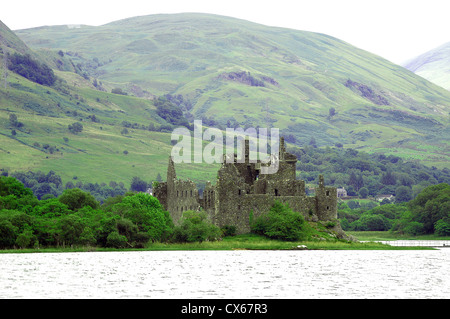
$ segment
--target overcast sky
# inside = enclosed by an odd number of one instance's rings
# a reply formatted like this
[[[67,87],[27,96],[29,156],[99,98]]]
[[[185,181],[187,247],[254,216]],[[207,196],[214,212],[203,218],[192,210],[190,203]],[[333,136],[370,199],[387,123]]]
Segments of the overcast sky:
[[[350,0],[274,0],[270,1],[262,0],[257,1],[251,0],[146,0],[107,1],[85,0],[62,1],[52,0],[27,0],[23,1],[4,1],[0,6],[0,20],[13,30],[49,25],[74,24],[100,25],[117,20],[135,16],[163,13],[196,12],[212,13],[239,18],[267,25],[324,33],[336,37],[360,48],[379,55],[395,63],[399,64],[438,46],[450,41],[450,33],[449,0]]]

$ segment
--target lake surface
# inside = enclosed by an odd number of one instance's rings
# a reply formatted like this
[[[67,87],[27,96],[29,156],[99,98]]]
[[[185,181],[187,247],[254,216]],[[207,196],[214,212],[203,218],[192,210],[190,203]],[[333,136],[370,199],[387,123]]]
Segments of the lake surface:
[[[450,298],[450,247],[437,250],[411,251],[211,251],[117,252],[0,254],[0,298],[71,298],[160,298],[169,299],[192,298],[236,298],[240,299],[261,298],[370,298],[374,299],[407,298]]]

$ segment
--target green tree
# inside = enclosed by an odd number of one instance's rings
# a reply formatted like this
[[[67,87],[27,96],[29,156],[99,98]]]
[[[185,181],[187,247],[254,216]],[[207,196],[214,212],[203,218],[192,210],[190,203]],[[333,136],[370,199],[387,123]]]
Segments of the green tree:
[[[68,130],[74,134],[81,133],[83,130],[83,126],[82,124],[78,122],[74,122],[74,123],[70,125],[69,123],[68,128]]]
[[[67,205],[69,209],[73,211],[77,211],[85,206],[89,206],[95,209],[99,208],[100,205],[94,196],[77,188],[72,189],[66,189],[63,194],[58,197],[58,200],[62,203]]]
[[[148,234],[150,240],[155,241],[162,241],[168,239],[172,232],[173,223],[168,212],[164,210],[162,206],[156,198],[146,193],[138,193],[131,196],[125,196],[120,203],[113,205],[110,209],[112,212],[120,216],[129,220],[137,226],[139,232],[143,232]]]
[[[36,240],[36,237],[31,230],[25,230],[17,236],[15,244],[21,248],[29,248],[33,246]]]
[[[367,197],[369,193],[368,189],[366,187],[362,187],[359,191],[359,196],[362,198],[367,198]]]
[[[9,220],[0,218],[0,249],[3,249],[12,248],[16,241],[17,235],[17,228],[13,226],[11,222]]]
[[[114,231],[110,233],[107,238],[107,246],[117,248],[125,248],[127,245],[128,241],[126,237],[127,236],[121,235],[117,232],[119,231]]]
[[[413,221],[423,224],[425,234],[426,233],[434,233],[434,226],[438,220],[450,217],[450,185],[445,183],[436,185],[430,186],[426,188],[414,199],[409,202],[408,205],[411,210],[413,218]]]
[[[412,190],[410,187],[404,186],[400,186],[396,188],[395,198],[396,202],[407,202],[411,200],[412,198]]]
[[[140,192],[144,192],[146,191],[148,186],[147,182],[146,182],[139,177],[137,176],[136,176],[132,178],[130,189],[132,191]]]
[[[279,202],[275,202],[275,203],[268,213],[264,214],[257,218],[251,227],[253,232],[264,235],[270,238],[291,241],[300,240],[305,237],[304,231],[305,227],[305,222],[303,217],[300,213],[292,211],[287,205],[285,206]]]
[[[450,219],[449,217],[445,217],[442,219],[438,220],[435,224],[434,229],[435,227],[435,234],[441,236],[450,236]]]
[[[184,212],[180,221],[180,226],[175,227],[173,237],[175,242],[202,242],[208,240],[216,240],[220,238],[222,234],[221,230],[215,225],[208,221],[206,213],[202,211],[201,212],[195,211],[188,211]]]
[[[0,176],[0,196],[4,196],[13,195],[17,197],[17,198],[34,196],[32,192],[29,188],[25,188],[23,184],[13,177],[10,177]]]

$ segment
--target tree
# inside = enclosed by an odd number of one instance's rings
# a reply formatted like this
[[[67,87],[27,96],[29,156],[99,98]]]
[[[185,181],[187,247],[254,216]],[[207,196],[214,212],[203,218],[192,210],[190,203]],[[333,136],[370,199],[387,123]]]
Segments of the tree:
[[[445,217],[442,219],[438,220],[435,224],[434,229],[435,227],[435,234],[441,236],[450,236],[450,219],[449,217]]]
[[[30,80],[39,84],[44,85],[50,86],[54,84],[56,80],[53,70],[45,64],[39,62],[33,59],[29,54],[23,55],[16,53],[10,55],[8,54],[9,59],[9,63],[8,68],[12,71]]]
[[[130,189],[132,191],[140,192],[144,192],[147,190],[148,186],[147,182],[146,182],[139,177],[136,176],[132,178]]]
[[[127,236],[121,235],[117,232],[119,231],[114,231],[110,233],[107,238],[107,246],[117,248],[123,248],[127,246],[128,241],[126,237]]]
[[[441,219],[450,217],[450,185],[445,183],[433,185],[426,188],[414,199],[408,202],[408,206],[411,210],[413,221],[423,224],[425,234],[426,233],[433,233],[436,222]]]
[[[0,219],[0,249],[10,248],[15,244],[17,236],[17,228],[13,226],[11,222],[8,220],[4,219]]]
[[[13,195],[19,198],[23,197],[27,197],[34,196],[32,192],[29,188],[25,188],[23,184],[15,178],[14,177],[10,177],[0,176],[0,196],[4,196]]]
[[[396,189],[395,198],[396,202],[407,202],[411,200],[412,198],[412,190],[410,187],[404,186],[400,186]]]
[[[329,110],[329,118],[331,118],[336,115],[336,111],[334,107],[331,107]]]
[[[111,212],[129,220],[138,227],[138,232],[143,232],[148,234],[150,240],[155,241],[163,241],[169,238],[172,232],[173,223],[168,212],[164,210],[159,201],[154,197],[146,193],[138,193],[131,196],[125,196],[120,203],[115,204],[109,208]]]
[[[304,234],[305,222],[303,217],[300,213],[292,211],[287,205],[285,206],[279,202],[275,202],[269,212],[260,216],[251,226],[253,232],[264,235],[273,239],[279,239],[289,241],[295,241],[304,238]]]
[[[367,197],[369,193],[368,189],[366,187],[362,187],[359,191],[359,196],[362,198],[367,198]]]
[[[208,240],[216,240],[221,237],[222,234],[220,228],[208,221],[207,216],[205,212],[191,211],[184,212],[180,221],[180,226],[175,227],[173,237],[175,242],[202,242]]]
[[[77,211],[85,206],[89,206],[95,209],[99,208],[99,204],[95,198],[89,193],[83,191],[77,188],[72,189],[66,189],[63,194],[58,197],[58,200],[62,203],[67,205],[69,209],[73,211]]]
[[[74,134],[81,133],[83,130],[83,125],[81,123],[77,122],[74,123],[70,125],[68,125],[68,130]]]
[[[386,171],[387,172],[383,174],[380,180],[380,182],[384,185],[395,185],[396,183],[396,177],[393,172],[390,169]]]

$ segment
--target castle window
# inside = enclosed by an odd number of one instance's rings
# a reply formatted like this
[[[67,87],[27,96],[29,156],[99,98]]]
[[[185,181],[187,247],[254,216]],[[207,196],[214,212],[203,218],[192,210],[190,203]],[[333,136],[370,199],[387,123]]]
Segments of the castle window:
[[[330,191],[326,191],[326,196],[330,196]]]
[[[329,208],[331,207],[327,206],[327,210],[331,209]]]
[[[193,194],[192,189],[190,192],[190,195],[192,198]]]
[[[278,193],[278,189],[275,189],[275,196],[279,196]]]
[[[241,196],[241,189],[239,189],[238,192],[239,196]]]

